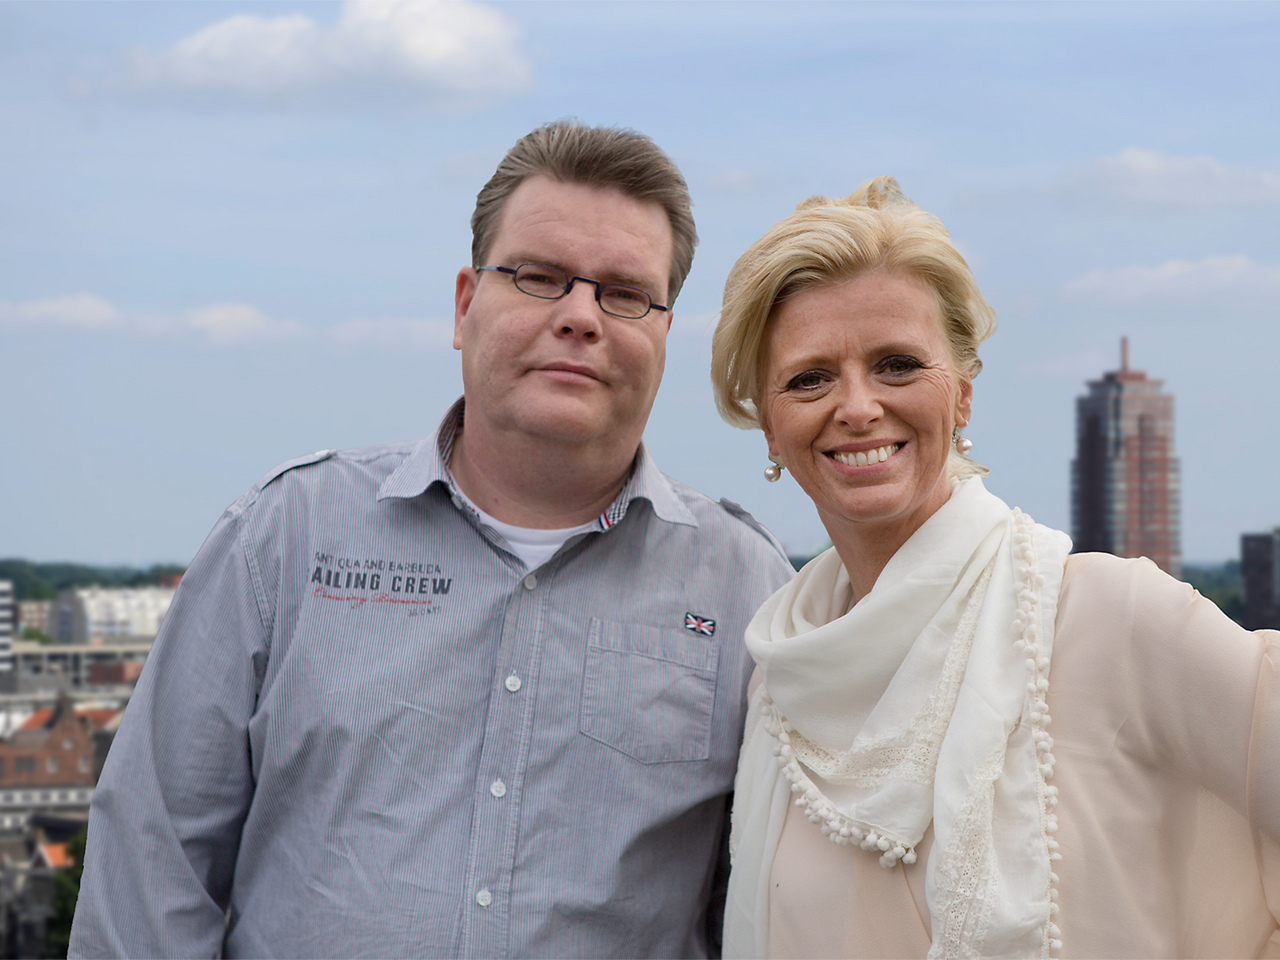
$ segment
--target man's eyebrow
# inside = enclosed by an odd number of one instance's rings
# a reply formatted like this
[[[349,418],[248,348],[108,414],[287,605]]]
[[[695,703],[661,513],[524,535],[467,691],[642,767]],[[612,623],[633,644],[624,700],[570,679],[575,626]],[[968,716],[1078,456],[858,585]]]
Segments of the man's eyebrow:
[[[653,292],[662,286],[656,278],[642,279],[636,275],[624,272],[613,272],[591,278],[604,283],[618,284],[635,287],[652,294],[656,303],[659,295]],[[561,263],[554,260],[529,253],[511,253],[506,259],[508,266],[516,266],[526,263],[532,263],[555,267],[570,276],[583,274],[578,274]]]
[[[558,269],[565,270],[564,266],[551,259],[527,253],[513,253],[504,258],[509,265],[516,266],[527,263],[532,263],[547,266],[552,266]]]
[[[644,280],[628,274],[611,274],[605,280],[605,282],[631,286],[648,291],[657,285],[656,281]]]

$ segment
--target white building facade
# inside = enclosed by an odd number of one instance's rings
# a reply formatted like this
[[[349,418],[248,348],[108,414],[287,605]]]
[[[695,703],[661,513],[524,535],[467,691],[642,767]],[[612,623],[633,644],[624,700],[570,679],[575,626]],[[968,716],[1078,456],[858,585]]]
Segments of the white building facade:
[[[82,588],[61,591],[51,610],[49,631],[58,642],[89,646],[142,643],[153,641],[175,594],[175,587],[158,587],[132,588]]]

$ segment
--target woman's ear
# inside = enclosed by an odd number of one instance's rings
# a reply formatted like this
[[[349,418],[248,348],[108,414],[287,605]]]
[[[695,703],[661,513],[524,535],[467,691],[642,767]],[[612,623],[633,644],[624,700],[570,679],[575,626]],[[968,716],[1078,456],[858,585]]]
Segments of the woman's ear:
[[[955,422],[962,426],[967,425],[971,418],[972,398],[973,393],[972,382],[966,379],[960,382],[955,408]]]
[[[775,444],[772,430],[766,418],[762,414],[759,417],[760,426],[764,434],[767,444],[769,456],[777,456],[778,452]]]

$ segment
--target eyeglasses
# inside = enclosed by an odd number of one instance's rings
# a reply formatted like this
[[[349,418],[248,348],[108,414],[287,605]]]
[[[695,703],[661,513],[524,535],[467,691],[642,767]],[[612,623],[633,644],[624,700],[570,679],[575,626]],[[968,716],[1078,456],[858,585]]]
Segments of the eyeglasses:
[[[604,312],[616,317],[628,319],[641,319],[652,310],[667,311],[669,307],[653,303],[648,293],[641,288],[615,283],[607,283],[580,276],[570,276],[556,267],[534,263],[524,263],[515,268],[499,266],[483,266],[476,269],[483,271],[491,271],[511,275],[517,289],[526,294],[541,299],[556,300],[568,295],[576,281],[594,284],[596,301]]]

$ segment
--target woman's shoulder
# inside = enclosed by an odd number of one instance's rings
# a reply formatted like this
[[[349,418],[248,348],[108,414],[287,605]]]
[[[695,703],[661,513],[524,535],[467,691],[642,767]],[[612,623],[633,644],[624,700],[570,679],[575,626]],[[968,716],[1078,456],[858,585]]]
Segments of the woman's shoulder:
[[[1264,637],[1247,632],[1189,584],[1175,579],[1147,558],[1122,558],[1100,552],[1069,555],[1066,562],[1056,618],[1058,638],[1073,645],[1092,642],[1107,645],[1108,659],[1113,663],[1124,657],[1125,647],[1144,662],[1148,656],[1172,656],[1179,648],[1222,645],[1256,648],[1260,652]]]
[[[1068,556],[1065,564],[1060,607],[1069,603],[1082,600],[1101,612],[1105,610],[1113,614],[1121,607],[1194,604],[1197,600],[1208,603],[1190,585],[1171,576],[1146,557],[1124,558],[1104,553],[1081,553]]]

